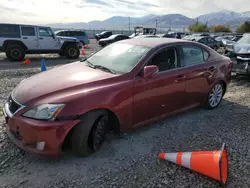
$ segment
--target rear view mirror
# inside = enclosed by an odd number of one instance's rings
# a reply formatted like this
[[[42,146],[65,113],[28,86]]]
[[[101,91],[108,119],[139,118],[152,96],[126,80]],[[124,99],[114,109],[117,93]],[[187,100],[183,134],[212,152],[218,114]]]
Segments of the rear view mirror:
[[[144,78],[148,78],[152,77],[155,73],[159,72],[159,70],[158,66],[154,65],[148,65],[150,66],[145,66],[144,68],[144,72],[143,76]]]

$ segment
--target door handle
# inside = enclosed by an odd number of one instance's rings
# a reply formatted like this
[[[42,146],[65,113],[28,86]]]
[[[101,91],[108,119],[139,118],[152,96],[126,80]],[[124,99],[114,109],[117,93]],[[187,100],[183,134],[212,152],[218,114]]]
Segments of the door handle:
[[[42,40],[44,39],[40,37],[39,39]]]
[[[29,39],[27,37],[23,37],[23,39]]]
[[[178,75],[174,82],[176,82],[177,83],[182,81],[186,79],[186,76],[184,75]]]

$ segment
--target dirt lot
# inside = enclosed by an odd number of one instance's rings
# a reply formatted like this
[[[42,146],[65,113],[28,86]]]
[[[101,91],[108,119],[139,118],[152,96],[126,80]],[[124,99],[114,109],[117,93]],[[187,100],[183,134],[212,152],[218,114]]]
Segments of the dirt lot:
[[[234,78],[219,108],[209,111],[199,108],[194,109],[188,112],[173,116],[158,122],[125,134],[119,139],[109,138],[99,152],[87,158],[77,158],[68,153],[62,155],[61,160],[55,161],[41,159],[26,153],[19,149],[10,142],[5,133],[4,120],[0,116],[0,187],[21,188],[37,187],[41,188],[54,187],[63,187],[67,188],[74,187],[106,187],[132,188],[150,187],[219,187],[218,183],[209,178],[165,161],[160,161],[157,157],[159,152],[197,151],[206,150],[219,150],[223,142],[227,144],[229,164],[229,177],[227,187],[234,188],[238,187],[243,188],[250,188],[250,151],[249,146],[250,124],[250,80],[243,77],[241,78]],[[40,56],[31,58],[32,64],[19,69],[22,66],[17,63],[11,63],[5,60],[0,60],[0,105],[3,105],[8,95],[11,91],[21,80],[39,72]],[[56,65],[64,64],[67,60],[58,60],[57,56],[46,58],[47,66],[51,68]],[[89,54],[95,47],[94,42],[92,48],[90,45]]]

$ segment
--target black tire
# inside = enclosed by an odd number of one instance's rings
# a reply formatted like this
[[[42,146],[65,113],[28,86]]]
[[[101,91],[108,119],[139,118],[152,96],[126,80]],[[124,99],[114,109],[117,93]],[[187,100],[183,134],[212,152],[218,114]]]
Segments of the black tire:
[[[76,44],[68,44],[65,49],[64,52],[65,56],[69,59],[76,59],[78,58],[80,54],[80,50]]]
[[[73,130],[71,138],[72,149],[74,154],[78,156],[85,157],[90,155],[98,151],[101,147],[105,139],[106,134],[108,129],[108,115],[106,111],[94,111],[96,112],[91,112],[83,116],[80,123],[76,125]]]
[[[20,61],[24,60],[25,56],[25,51],[23,47],[21,45],[17,44],[11,44],[7,46],[6,53],[7,58],[11,61]]]
[[[64,52],[59,52],[58,55],[62,57],[66,56],[65,55]]]
[[[217,108],[220,104],[222,100],[225,93],[225,89],[226,89],[223,83],[221,82],[217,82],[212,88],[209,93],[206,101],[205,108],[211,110]],[[221,95],[222,94],[219,100],[217,98],[217,103],[214,105],[213,106],[210,102],[210,96],[213,91],[217,85],[221,87],[222,91]]]

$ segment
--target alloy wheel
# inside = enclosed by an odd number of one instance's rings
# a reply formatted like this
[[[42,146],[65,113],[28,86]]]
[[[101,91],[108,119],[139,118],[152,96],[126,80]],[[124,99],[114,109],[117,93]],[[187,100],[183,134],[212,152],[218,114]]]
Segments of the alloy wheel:
[[[223,94],[223,88],[221,84],[216,84],[213,88],[211,92],[210,91],[209,100],[209,105],[212,107],[216,107],[220,102],[222,98]]]

